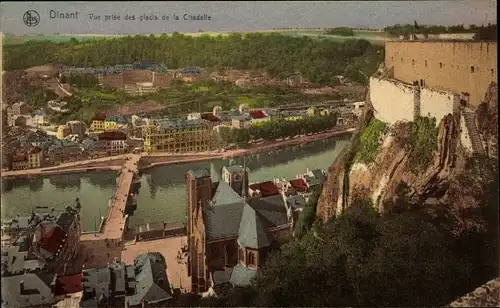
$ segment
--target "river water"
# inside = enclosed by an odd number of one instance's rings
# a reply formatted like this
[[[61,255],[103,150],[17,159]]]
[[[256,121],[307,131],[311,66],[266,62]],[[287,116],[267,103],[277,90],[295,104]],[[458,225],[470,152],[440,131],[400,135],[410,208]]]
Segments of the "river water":
[[[38,206],[46,206],[50,208],[61,209],[73,203],[77,196],[80,200],[82,206],[83,226],[85,231],[94,231],[99,224],[99,217],[107,215],[108,199],[114,195],[116,172],[98,172],[42,177],[31,180],[3,180],[2,187],[2,217],[10,218],[19,215],[27,215]],[[138,206],[130,221],[131,226],[142,223],[163,221],[170,222],[186,220],[186,193],[185,174],[189,169],[200,168],[209,168],[212,162],[218,171],[224,166],[235,164],[243,164],[243,157],[233,159],[215,160],[211,162],[202,162],[162,166],[153,168],[144,172],[141,179],[141,186],[136,199]],[[343,148],[349,143],[348,135],[281,150],[272,151],[264,154],[253,155],[246,157],[246,165],[250,170],[249,183],[270,180],[276,177],[290,179],[295,178],[296,174],[305,172],[307,168],[312,169],[316,168],[327,169]]]

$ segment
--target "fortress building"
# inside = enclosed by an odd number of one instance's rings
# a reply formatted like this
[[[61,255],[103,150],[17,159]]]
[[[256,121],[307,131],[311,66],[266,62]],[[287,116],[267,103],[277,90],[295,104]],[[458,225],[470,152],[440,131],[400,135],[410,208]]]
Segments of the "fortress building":
[[[392,78],[412,85],[417,80],[422,87],[427,88],[469,94],[468,106],[473,108],[480,104],[490,83],[497,81],[497,42],[434,41],[403,41],[399,42],[387,42],[385,46],[385,66],[392,71]]]
[[[386,43],[385,50],[385,67],[370,79],[370,100],[378,119],[389,124],[393,124],[400,121],[412,121],[418,117],[435,117],[437,126],[445,116],[451,114],[460,119],[461,141],[463,146],[470,152],[489,153],[488,141],[478,131],[475,110],[483,101],[490,85],[495,85],[497,81],[497,42],[421,41],[400,41]]]

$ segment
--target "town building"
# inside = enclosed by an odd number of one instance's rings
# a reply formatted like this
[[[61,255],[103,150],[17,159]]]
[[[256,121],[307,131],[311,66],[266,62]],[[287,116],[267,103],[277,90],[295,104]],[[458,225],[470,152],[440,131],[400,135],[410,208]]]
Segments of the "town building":
[[[162,307],[169,306],[169,301],[173,300],[173,295],[172,288],[167,276],[167,268],[165,258],[157,251],[137,256],[133,264],[127,265],[114,260],[107,268],[94,268],[84,270],[82,274],[83,288],[83,293],[79,307]]]
[[[107,116],[104,122],[104,130],[108,131],[115,130],[121,128],[126,128],[127,126],[127,120],[124,118],[120,116]]]
[[[149,152],[191,152],[210,151],[214,143],[213,141],[214,135],[211,122],[203,119],[193,120],[178,120],[163,119],[155,121],[156,123],[144,127],[144,151]]]
[[[254,194],[248,199],[248,171],[245,167],[239,166],[223,167],[221,180],[213,166],[211,171],[205,169],[191,170],[187,173],[188,207],[188,245],[189,249],[188,272],[192,279],[192,292],[203,292],[211,288],[217,293],[222,292],[230,287],[239,286],[248,286],[264,262],[269,252],[291,239],[291,227],[292,223],[287,214],[286,199],[280,194],[259,197]],[[259,189],[256,185],[250,191],[254,193]]]
[[[83,121],[72,120],[67,122],[66,125],[70,130],[70,134],[74,135],[78,135],[80,138],[84,136],[86,132],[86,128],[85,123],[81,122]]]
[[[99,133],[105,131],[105,124],[106,116],[101,114],[96,114],[92,120],[90,127],[90,131]]]
[[[47,152],[47,157],[48,161],[54,164],[62,162],[68,162],[80,160],[83,156],[83,151],[77,143],[64,139],[62,140],[56,140],[48,147]]]
[[[2,278],[9,276],[13,276],[36,272],[39,270],[45,273],[57,273],[63,275],[72,270],[71,265],[79,250],[79,242],[81,230],[80,204],[78,198],[73,206],[68,206],[62,211],[55,211],[55,209],[48,213],[36,213],[32,212],[31,216],[23,217],[18,217],[2,222],[2,238],[9,237],[9,241],[5,240],[6,245],[2,247]],[[25,281],[28,285],[31,282]]]
[[[43,164],[44,160],[42,148],[38,147],[34,147],[29,150],[28,151],[27,155],[28,163],[28,168],[40,168]]]
[[[47,116],[43,110],[37,110],[32,113],[30,118],[27,118],[27,125],[30,126],[34,127],[47,126],[51,123],[50,122]]]
[[[5,221],[2,226],[2,237],[11,235],[12,239],[7,246],[2,246],[1,269],[1,293],[2,307],[26,308],[31,307],[50,307],[63,298],[57,294],[57,290],[61,288],[59,277],[64,277],[78,250],[78,246],[81,229],[79,212],[80,206],[77,200],[75,207],[68,206],[65,211],[58,213],[53,212],[46,214],[33,214],[28,217],[18,217],[9,221]]]
[[[271,121],[271,118],[265,111],[261,110],[253,110],[248,112],[251,118],[250,121],[251,126],[252,125],[256,125]]]
[[[56,135],[57,139],[59,139],[61,140],[67,137],[71,132],[70,128],[66,125],[59,125],[57,128]]]
[[[244,129],[249,128],[251,124],[252,118],[249,114],[239,114],[241,115],[236,115],[232,116],[232,127],[236,129]]]
[[[117,131],[106,131],[99,134],[98,137],[98,144],[99,150],[104,152],[108,155],[116,155],[125,153],[128,149],[127,139],[127,135],[123,132]]]
[[[11,114],[16,115],[27,115],[30,113],[30,109],[28,105],[26,103],[22,102],[13,103],[10,109],[8,109],[8,113],[10,111]]]

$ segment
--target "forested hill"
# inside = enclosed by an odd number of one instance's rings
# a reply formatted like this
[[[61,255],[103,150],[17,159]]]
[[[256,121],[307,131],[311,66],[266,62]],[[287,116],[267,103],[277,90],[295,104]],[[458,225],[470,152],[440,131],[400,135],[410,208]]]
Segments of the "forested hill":
[[[149,61],[163,64],[172,69],[187,67],[219,68],[228,67],[239,69],[264,69],[273,76],[278,76],[298,72],[312,82],[323,83],[332,83],[335,75],[343,75],[355,81],[366,83],[366,77],[374,73],[379,63],[383,58],[383,47],[373,45],[365,40],[347,40],[340,42],[329,40],[320,40],[307,37],[291,37],[275,33],[231,34],[227,36],[213,36],[205,35],[194,37],[175,33],[171,35],[151,36],[135,36],[80,42],[75,39],[62,43],[32,41],[22,44],[4,46],[4,69],[9,70],[21,69],[55,62],[78,67],[94,67],[130,63],[137,61]]]

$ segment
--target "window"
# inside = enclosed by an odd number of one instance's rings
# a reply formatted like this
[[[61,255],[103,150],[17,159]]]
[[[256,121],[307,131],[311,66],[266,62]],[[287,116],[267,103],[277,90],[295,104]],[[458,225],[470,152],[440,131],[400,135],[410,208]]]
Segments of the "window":
[[[243,250],[244,249],[240,248],[238,250],[238,257],[239,261],[244,262],[244,255]]]
[[[249,252],[248,255],[248,260],[247,264],[250,265],[256,265],[255,260],[255,256],[254,252]]]
[[[475,72],[475,67],[473,66],[470,67],[470,72],[473,73]]]
[[[415,65],[415,61],[416,60],[412,59],[412,65]]]
[[[425,65],[426,68],[428,64],[426,59],[424,63]]]
[[[403,58],[401,58],[401,63],[404,63]]]
[[[439,68],[442,69],[443,67],[443,65],[440,61],[439,66]]]
[[[494,69],[491,69],[491,75],[493,78],[494,74]]]

